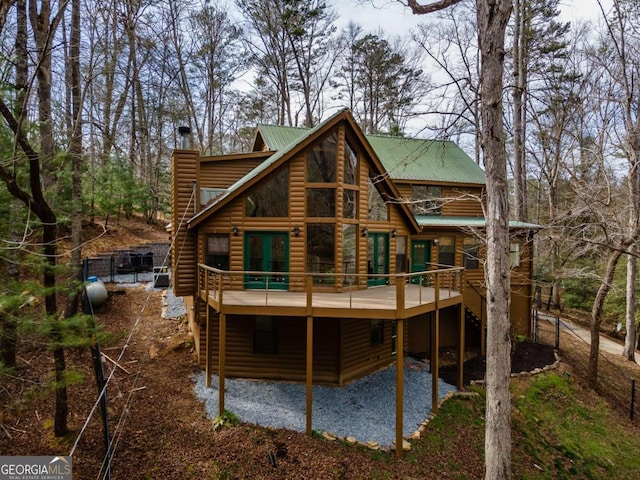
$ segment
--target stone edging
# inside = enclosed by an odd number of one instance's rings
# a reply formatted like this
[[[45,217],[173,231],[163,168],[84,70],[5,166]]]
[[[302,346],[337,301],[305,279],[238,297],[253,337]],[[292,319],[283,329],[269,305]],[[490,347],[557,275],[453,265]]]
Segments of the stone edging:
[[[513,373],[509,376],[512,378],[528,377],[549,371],[554,370],[559,366],[560,360],[558,353],[554,351],[554,356],[556,360],[553,364],[546,366],[542,368],[537,368],[529,372],[527,371],[517,373]],[[486,382],[486,380],[475,380],[470,382],[471,385],[484,385]]]
[[[378,442],[373,441],[361,442],[352,436],[342,437],[326,431],[321,434],[324,439],[331,442],[336,441],[346,442],[351,445],[356,445],[374,450],[379,450],[387,452],[395,450],[395,441],[388,447],[381,447]],[[436,414],[431,412],[426,419],[420,424],[417,430],[403,440],[403,451],[411,451],[411,446],[409,440],[419,440],[425,431],[428,424],[435,418]],[[542,368],[537,368],[529,372],[521,372],[511,374],[511,378],[515,378],[531,376],[556,369],[559,365],[560,361],[558,354],[554,351],[555,362]],[[468,398],[480,395],[475,392],[457,391],[453,391],[447,393],[437,404],[439,409],[446,401],[455,396]],[[484,385],[486,380],[476,380],[469,383],[472,385]]]

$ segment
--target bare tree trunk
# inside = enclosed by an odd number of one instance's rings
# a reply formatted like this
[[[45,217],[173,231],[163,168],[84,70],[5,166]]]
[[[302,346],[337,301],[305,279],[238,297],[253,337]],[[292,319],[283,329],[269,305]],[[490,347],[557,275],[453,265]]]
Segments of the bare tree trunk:
[[[514,84],[512,92],[514,107],[514,161],[513,165],[514,171],[514,206],[516,219],[520,221],[527,221],[526,182],[526,168],[524,143],[525,139],[525,100],[527,80],[526,37],[526,0],[514,0],[514,14],[515,18],[513,39],[513,70]]]
[[[57,12],[52,19],[50,0],[42,1],[30,0],[28,8],[38,54],[38,66],[36,70],[38,103],[38,113],[40,140],[40,155],[31,149],[19,130],[18,125],[8,111],[2,112],[18,139],[29,160],[29,169],[31,198],[24,192],[19,192],[14,178],[3,176],[11,193],[18,198],[22,198],[42,223],[42,239],[45,262],[43,277],[43,286],[45,290],[45,309],[48,317],[54,318],[58,315],[55,289],[56,283],[57,241],[57,218],[43,194],[43,188],[52,183],[57,174],[50,170],[42,174],[41,165],[53,165],[52,159],[55,153],[51,112],[51,89],[52,41],[53,35],[63,17],[67,1],[61,1]],[[67,420],[68,408],[65,375],[66,364],[60,322],[56,320],[51,330],[51,340],[53,348],[56,399],[54,419],[54,434],[59,437],[67,434]],[[26,51],[17,54],[29,55]]]
[[[590,328],[591,342],[587,379],[590,386],[595,389],[597,387],[600,331],[604,302],[611,288],[616,266],[619,259],[622,254],[621,250],[613,250],[609,257],[604,277],[596,295],[592,308],[591,329]]]
[[[69,319],[77,313],[79,292],[80,292],[78,282],[81,278],[81,259],[82,201],[82,172],[83,168],[82,147],[82,96],[80,78],[80,0],[72,0],[72,9],[69,56],[67,63],[69,70],[68,77],[69,81],[68,94],[70,101],[68,114],[70,131],[69,152],[72,164],[72,186],[71,231],[71,272],[66,305],[63,315],[63,319]]]
[[[6,367],[11,368],[16,367],[16,356],[18,329],[17,313],[6,307],[0,310],[0,360]],[[11,285],[19,280],[19,269],[17,263],[11,259],[3,261],[6,274],[5,282],[11,289]],[[15,229],[11,226],[17,224],[11,221],[9,227],[13,230]],[[9,219],[13,215],[10,210]]]
[[[637,268],[637,259],[635,255],[638,251],[635,242],[630,247],[630,253],[627,258],[626,298],[626,313],[625,318],[626,330],[625,343],[622,355],[629,361],[635,361],[636,338],[637,334],[635,317],[636,307],[635,303],[636,301],[635,289]]]
[[[484,155],[487,180],[487,210],[486,214],[487,234],[487,261],[485,269],[487,288],[487,384],[485,442],[485,478],[493,480],[511,479],[511,402],[509,386],[511,364],[510,313],[510,276],[509,253],[507,158],[504,134],[502,100],[506,29],[512,8],[511,0],[476,0],[478,33],[481,61],[480,81],[481,85],[482,148]],[[415,14],[424,14],[443,9],[454,4],[460,0],[442,0],[422,5],[415,0],[408,0],[407,4]]]
[[[487,285],[487,382],[485,444],[485,478],[494,480],[511,478],[511,402],[509,386],[511,365],[510,312],[510,277],[509,254],[507,158],[504,139],[502,94],[505,47],[505,31],[511,12],[511,0],[478,0],[478,21],[481,58],[481,89],[482,145],[487,176],[487,259],[485,274]]]

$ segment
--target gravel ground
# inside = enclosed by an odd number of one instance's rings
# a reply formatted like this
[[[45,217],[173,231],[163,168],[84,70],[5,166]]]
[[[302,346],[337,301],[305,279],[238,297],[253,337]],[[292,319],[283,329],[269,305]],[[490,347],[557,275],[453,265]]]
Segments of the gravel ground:
[[[186,314],[186,309],[182,298],[174,295],[171,287],[158,288],[154,288],[153,283],[153,272],[141,272],[139,273],[117,274],[113,276],[99,278],[106,284],[114,283],[123,288],[134,288],[142,284],[146,284],[146,290],[166,290],[165,297],[165,304],[162,310],[162,318],[171,319],[178,318]]]
[[[351,383],[342,388],[319,386],[313,386],[313,430],[329,432],[342,437],[352,436],[361,442],[374,441],[383,446],[390,446],[395,439],[395,365]],[[225,379],[225,408],[237,415],[244,422],[305,432],[305,386],[300,384],[232,379]],[[409,358],[405,363],[404,394],[404,413],[403,436],[410,436],[431,412],[431,376],[425,365]],[[212,419],[218,415],[218,377],[212,376],[212,388],[206,388],[204,371],[194,375],[196,397],[205,403],[206,412]],[[439,399],[443,398],[448,392],[455,391],[455,387],[439,380]]]
[[[313,386],[313,430],[327,432],[343,437],[352,436],[361,442],[374,441],[383,446],[390,446],[395,440],[395,365],[341,387]],[[225,407],[240,417],[241,421],[270,427],[283,428],[304,432],[306,424],[305,415],[306,401],[304,384],[258,381],[239,379],[225,379]],[[403,436],[410,436],[431,412],[431,376],[427,365],[408,358],[405,362]],[[208,416],[215,418],[218,414],[218,377],[212,376],[212,388],[206,388],[204,371],[194,375],[196,397],[204,403]],[[166,290],[163,318],[177,318],[187,313],[181,297],[176,297],[169,286]],[[138,273],[136,283],[133,274],[115,275],[114,280],[120,288],[134,287],[148,282],[147,289],[153,289],[153,273]],[[457,388],[439,379],[439,399]]]

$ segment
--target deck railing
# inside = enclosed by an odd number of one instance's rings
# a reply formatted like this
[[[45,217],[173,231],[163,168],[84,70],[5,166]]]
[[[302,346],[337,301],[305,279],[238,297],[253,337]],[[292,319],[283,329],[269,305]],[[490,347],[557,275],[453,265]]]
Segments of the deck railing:
[[[299,296],[307,307],[318,306],[329,299],[336,308],[366,308],[370,302],[387,302],[386,308],[400,310],[435,302],[462,294],[464,287],[464,268],[439,265],[432,265],[430,270],[409,273],[387,274],[323,273],[273,272],[257,271],[228,271],[198,264],[198,290],[202,296],[213,301],[220,306],[225,304],[224,293],[250,291],[254,300],[257,296],[260,300],[260,305],[267,306],[282,305],[283,298],[292,299],[294,295]],[[385,287],[396,287],[379,289]]]

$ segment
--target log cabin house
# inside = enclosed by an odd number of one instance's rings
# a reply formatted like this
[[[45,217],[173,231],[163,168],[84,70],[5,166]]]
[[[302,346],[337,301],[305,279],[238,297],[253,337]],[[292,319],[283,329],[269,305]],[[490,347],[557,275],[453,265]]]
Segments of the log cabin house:
[[[251,152],[203,157],[191,149],[176,149],[172,159],[172,282],[175,295],[185,297],[197,353],[209,379],[212,371],[219,373],[221,413],[224,408],[224,376],[306,382],[309,398],[312,384],[342,385],[395,362],[401,386],[403,357],[408,354],[429,355],[434,379],[434,410],[437,405],[438,352],[443,346],[456,348],[458,359],[458,388],[462,388],[462,364],[465,346],[484,345],[483,254],[483,201],[485,178],[483,170],[454,143],[364,134],[348,110],[342,110],[312,129],[265,125],[257,126]],[[511,316],[514,334],[528,336],[531,295],[531,225],[513,223]]]

